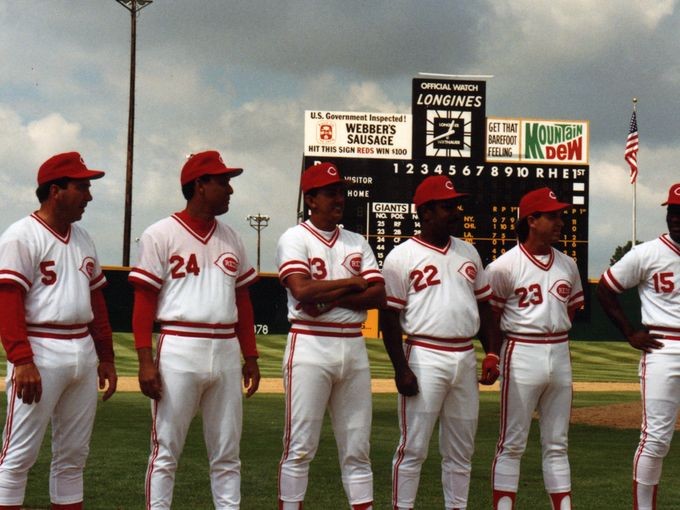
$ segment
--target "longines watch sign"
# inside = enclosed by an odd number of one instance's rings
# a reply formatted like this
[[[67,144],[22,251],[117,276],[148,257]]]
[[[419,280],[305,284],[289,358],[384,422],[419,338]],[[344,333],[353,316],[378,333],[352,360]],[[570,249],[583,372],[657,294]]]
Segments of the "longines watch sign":
[[[484,159],[484,146],[486,91],[486,83],[482,81],[464,81],[437,79],[413,79],[412,110],[414,126],[413,139],[413,147],[414,157],[468,158],[479,160]]]
[[[305,111],[305,156],[340,157],[361,157],[383,159],[411,159],[412,115],[405,114],[326,111]]]

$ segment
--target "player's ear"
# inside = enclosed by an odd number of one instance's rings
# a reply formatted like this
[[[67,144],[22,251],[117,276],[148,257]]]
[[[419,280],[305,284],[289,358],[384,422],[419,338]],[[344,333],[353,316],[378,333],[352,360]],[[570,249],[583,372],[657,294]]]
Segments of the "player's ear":
[[[305,194],[304,197],[304,202],[307,207],[311,210],[315,210],[317,207],[316,203],[315,196],[311,194]]]

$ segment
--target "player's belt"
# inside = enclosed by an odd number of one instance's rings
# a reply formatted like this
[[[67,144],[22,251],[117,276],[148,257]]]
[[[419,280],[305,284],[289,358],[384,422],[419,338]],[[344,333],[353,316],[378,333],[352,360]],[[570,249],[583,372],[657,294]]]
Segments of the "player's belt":
[[[314,336],[337,337],[362,337],[362,323],[335,323],[312,321],[297,320],[293,319],[291,322],[292,326],[289,332]]]
[[[89,335],[88,324],[27,324],[27,335],[32,337],[65,340],[84,338]]]
[[[451,352],[466,351],[474,349],[473,348],[472,338],[445,338],[420,335],[408,335],[405,343],[410,345],[428,348],[430,349]]]
[[[662,339],[667,340],[680,341],[680,328],[676,328],[660,326],[646,326],[650,334],[655,335],[659,335]]]
[[[184,337],[201,338],[226,339],[236,339],[236,334],[235,329],[236,323],[229,324],[211,323],[202,323],[171,321],[161,323],[161,334]]]
[[[508,340],[521,343],[540,344],[550,344],[568,342],[568,331],[563,332],[547,333],[524,333],[506,332],[505,336]]]

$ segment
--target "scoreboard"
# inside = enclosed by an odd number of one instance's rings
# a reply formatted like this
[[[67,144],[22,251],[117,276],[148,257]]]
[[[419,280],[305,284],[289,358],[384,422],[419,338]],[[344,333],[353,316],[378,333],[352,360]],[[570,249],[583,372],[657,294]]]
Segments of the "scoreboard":
[[[429,175],[445,175],[451,178],[457,191],[470,194],[459,203],[463,218],[457,236],[475,245],[485,266],[516,244],[515,226],[519,199],[529,190],[549,186],[561,201],[573,204],[566,212],[562,238],[556,246],[576,261],[585,287],[588,273],[588,123],[584,121],[551,121],[532,119],[502,119],[485,116],[486,88],[484,82],[416,78],[413,83],[412,115],[345,112],[306,112],[304,169],[318,162],[333,162],[352,184],[348,191],[343,226],[365,236],[381,264],[391,249],[419,232],[420,227],[412,199],[416,186]]]

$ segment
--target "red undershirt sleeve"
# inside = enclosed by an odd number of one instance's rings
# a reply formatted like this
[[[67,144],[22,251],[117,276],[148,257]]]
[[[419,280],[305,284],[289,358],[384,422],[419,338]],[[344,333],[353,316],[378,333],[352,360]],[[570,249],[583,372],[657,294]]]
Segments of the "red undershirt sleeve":
[[[236,332],[243,357],[259,357],[256,345],[256,339],[254,329],[254,313],[248,287],[244,286],[236,289],[236,305],[238,313],[238,321],[236,327]]]
[[[154,321],[156,313],[158,301],[158,292],[150,287],[137,284],[135,286],[132,326],[135,344],[135,349],[148,348],[152,348],[152,338]]]
[[[91,292],[91,304],[94,317],[91,323],[88,325],[90,333],[94,341],[95,348],[100,362],[114,362],[114,355],[112,335],[112,329],[110,324],[107,306],[102,289],[100,288]]]
[[[4,284],[0,286],[0,338],[7,355],[7,359],[15,365],[21,365],[33,362],[33,355],[31,347],[27,337],[27,332],[25,316],[25,307],[24,300],[25,290],[17,285],[9,284]]]

